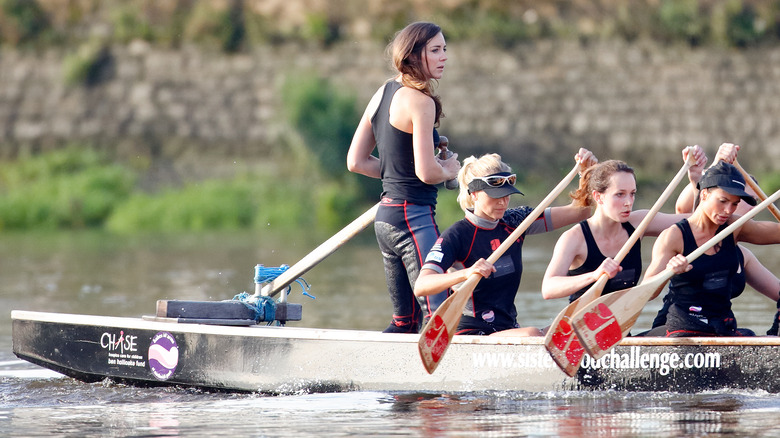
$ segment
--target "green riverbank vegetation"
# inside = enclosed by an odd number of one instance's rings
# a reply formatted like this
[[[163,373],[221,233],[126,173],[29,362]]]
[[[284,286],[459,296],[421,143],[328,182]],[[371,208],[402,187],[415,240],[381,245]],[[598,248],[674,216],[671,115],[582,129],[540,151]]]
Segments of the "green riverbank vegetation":
[[[142,180],[152,164],[143,160],[120,162],[104,155],[90,145],[73,145],[0,163],[0,230],[53,230],[95,228],[120,233],[143,232],[169,232],[250,229],[284,231],[306,229],[332,232],[342,227],[378,201],[381,190],[380,181],[348,172],[346,168],[346,153],[360,115],[355,97],[333,87],[327,80],[309,74],[289,78],[282,91],[288,128],[279,140],[279,147],[262,171],[244,171],[229,178],[182,182],[148,189]],[[442,191],[440,206],[440,223],[450,223],[461,216],[453,192]]]
[[[141,40],[158,47],[174,49],[191,46],[228,53],[250,52],[256,47],[293,43],[316,45],[323,48],[364,40],[386,43],[396,31],[413,20],[431,20],[441,24],[449,41],[469,40],[506,49],[544,39],[575,39],[584,43],[600,39],[651,40],[666,44],[682,44],[692,46],[715,46],[739,49],[777,43],[780,38],[780,6],[775,0],[630,0],[626,1],[580,0],[562,2],[554,0],[490,1],[464,0],[333,0],[320,2],[290,1],[282,3],[242,0],[85,0],[64,2],[59,0],[0,0],[0,47],[24,50],[64,48],[70,53],[63,61],[64,82],[69,86],[90,85],[103,65],[110,62],[110,47]]]
[[[364,198],[355,182],[348,183],[330,178],[313,169],[313,161],[302,166],[277,166],[277,173],[247,173],[228,179],[213,179],[160,188],[153,192],[145,191],[139,183],[145,171],[143,167],[113,162],[91,148],[80,146],[69,147],[0,164],[0,231],[99,229],[117,233],[150,232],[192,232],[247,229],[282,231],[307,230],[330,232],[336,231],[370,207],[372,202]],[[441,201],[443,208],[457,215],[454,194],[446,193],[451,199]]]
[[[324,47],[343,42],[369,39],[384,42],[407,23],[417,20],[434,20],[445,29],[448,39],[478,40],[507,47],[537,39],[566,38],[590,39],[597,38],[651,39],[669,43],[745,47],[766,42],[775,43],[780,35],[780,7],[774,0],[632,0],[620,1],[598,0],[522,0],[510,1],[488,0],[350,0],[269,2],[244,0],[89,0],[68,1],[54,0],[0,0],[0,40],[3,45],[15,47],[72,46],[97,38],[108,44],[123,44],[138,38],[160,46],[174,48],[193,44],[229,52],[239,52],[261,45],[295,42],[319,44]]]

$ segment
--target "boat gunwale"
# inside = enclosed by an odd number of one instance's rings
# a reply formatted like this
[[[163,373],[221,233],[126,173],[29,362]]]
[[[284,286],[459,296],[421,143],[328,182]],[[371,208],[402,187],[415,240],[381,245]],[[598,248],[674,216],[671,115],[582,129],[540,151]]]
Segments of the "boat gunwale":
[[[419,334],[382,333],[378,331],[346,329],[256,325],[250,326],[234,326],[190,323],[180,323],[175,318],[106,316],[19,310],[12,310],[11,315],[12,320],[92,326],[120,327],[126,329],[137,329],[231,336],[331,340],[356,340],[369,342],[418,343]],[[772,336],[758,336],[754,337],[689,337],[685,338],[645,337],[625,337],[618,345],[627,346],[780,346],[780,337]],[[521,345],[544,345],[544,336],[531,337],[505,336],[477,336],[455,335],[452,344]]]

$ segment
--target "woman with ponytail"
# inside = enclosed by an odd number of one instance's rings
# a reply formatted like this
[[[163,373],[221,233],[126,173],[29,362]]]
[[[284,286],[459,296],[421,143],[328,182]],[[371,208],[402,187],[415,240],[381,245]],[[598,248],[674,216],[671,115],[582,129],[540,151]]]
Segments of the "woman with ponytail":
[[[478,158],[470,157],[465,160],[458,177],[460,189],[458,201],[465,213],[465,218],[457,222],[445,231],[428,254],[414,289],[415,295],[423,297],[451,287],[465,280],[475,271],[484,277],[477,285],[460,321],[456,334],[477,335],[494,335],[535,336],[543,334],[540,329],[533,327],[521,327],[517,320],[517,311],[514,303],[523,271],[522,248],[526,236],[551,231],[584,219],[590,212],[589,207],[571,204],[564,206],[548,207],[494,265],[486,260],[493,252],[525,219],[534,209],[527,206],[508,208],[510,194],[522,193],[514,187],[516,177],[498,154],[488,154]],[[581,148],[575,158],[583,170],[597,161],[591,152]],[[449,269],[463,265],[463,270]]]
[[[569,297],[570,303],[580,297],[605,272],[610,278],[601,294],[633,287],[638,283],[642,271],[641,240],[637,241],[620,265],[613,259],[628,240],[635,229],[650,210],[632,210],[636,192],[636,181],[633,169],[622,161],[609,160],[587,169],[580,179],[580,186],[571,196],[575,205],[596,206],[593,215],[563,233],[555,246],[552,257],[544,276],[542,286],[542,294],[545,299]],[[688,215],[667,214],[658,212],[645,231],[644,236],[658,236],[663,230]],[[696,145],[693,149],[695,164],[689,170],[689,178],[697,178],[706,162],[706,154]],[[689,152],[685,149],[682,154],[685,161]]]
[[[383,257],[386,280],[394,309],[392,320],[385,332],[417,333],[425,317],[429,316],[446,297],[446,291],[417,300],[412,290],[425,255],[440,235],[434,216],[437,197],[437,184],[456,178],[460,165],[455,154],[445,160],[437,158],[434,151],[434,131],[443,116],[441,101],[433,90],[434,83],[442,78],[447,57],[445,40],[440,27],[432,23],[416,21],[397,33],[388,48],[396,74],[378,89],[370,101],[358,125],[347,155],[347,167],[351,171],[382,180],[383,191],[375,222],[375,232]],[[378,157],[371,154],[378,149]]]

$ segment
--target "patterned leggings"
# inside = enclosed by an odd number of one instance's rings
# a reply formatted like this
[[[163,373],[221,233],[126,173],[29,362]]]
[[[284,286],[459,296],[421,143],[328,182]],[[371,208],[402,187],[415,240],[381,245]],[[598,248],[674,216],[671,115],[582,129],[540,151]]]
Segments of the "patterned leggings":
[[[424,317],[428,317],[447,297],[446,291],[426,297],[416,298],[413,292],[413,287],[427,253],[439,237],[439,231],[434,218],[434,206],[403,203],[394,204],[383,200],[378,210],[375,222],[375,233],[383,258],[386,280],[394,310],[392,322],[384,332],[418,333]]]

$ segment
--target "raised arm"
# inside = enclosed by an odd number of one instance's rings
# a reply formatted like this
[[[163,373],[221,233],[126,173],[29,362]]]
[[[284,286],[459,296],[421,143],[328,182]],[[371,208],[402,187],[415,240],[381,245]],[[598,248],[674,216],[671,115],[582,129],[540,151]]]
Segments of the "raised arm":
[[[571,204],[551,208],[551,217],[553,229],[559,229],[562,227],[574,224],[589,217],[591,211],[590,207],[581,207]],[[598,160],[592,152],[581,147],[574,157],[575,162],[579,163],[579,173],[580,175],[589,167],[598,163]]]
[[[694,202],[698,192],[697,185],[701,178],[708,159],[702,148],[697,145],[692,146],[695,160],[694,164],[689,168],[688,173],[689,184],[684,187],[677,199],[675,205],[675,212],[679,214],[682,213],[691,213],[694,209]],[[687,160],[688,151],[686,147],[683,151],[683,161]]]
[[[699,167],[699,161],[697,160],[696,168],[693,165],[689,171],[689,178],[690,184],[683,189],[676,202],[675,207],[676,213],[689,213],[693,211],[694,207],[694,201],[698,193],[697,185],[701,178],[707,160],[705,155],[703,164]],[[741,147],[732,143],[722,143],[719,147],[712,165],[714,165],[721,161],[731,164],[733,164]]]

